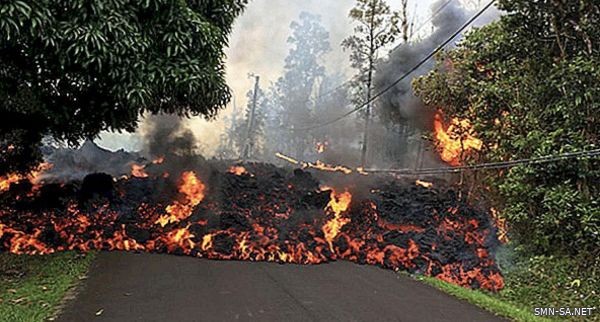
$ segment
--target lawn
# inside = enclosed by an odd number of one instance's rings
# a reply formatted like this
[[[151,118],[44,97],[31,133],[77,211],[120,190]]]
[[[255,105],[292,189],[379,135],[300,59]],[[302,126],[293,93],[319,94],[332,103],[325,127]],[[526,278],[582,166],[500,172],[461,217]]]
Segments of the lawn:
[[[14,321],[22,322],[45,321],[52,318],[57,312],[58,307],[66,294],[78,281],[84,277],[93,258],[93,254],[84,255],[73,252],[67,252],[44,256],[20,256],[4,253],[0,255],[0,321]]]

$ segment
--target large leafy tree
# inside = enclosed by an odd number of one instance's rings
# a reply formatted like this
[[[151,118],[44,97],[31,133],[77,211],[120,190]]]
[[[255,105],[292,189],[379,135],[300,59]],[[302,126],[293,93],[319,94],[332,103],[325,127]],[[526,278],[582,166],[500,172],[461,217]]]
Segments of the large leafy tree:
[[[138,1],[122,0],[100,1],[48,1],[42,0],[28,1],[8,0],[0,5],[0,114],[3,124],[0,130],[0,174],[10,171],[23,171],[39,161],[39,142],[47,134],[59,140],[75,143],[86,137],[93,137],[103,130],[134,130],[140,113],[159,112],[212,116],[229,101],[230,94],[224,79],[223,49],[235,18],[245,6],[246,0],[165,1],[161,0]]]
[[[482,161],[501,161],[530,158],[598,148],[600,135],[600,36],[600,4],[593,0],[568,1],[564,0],[501,0],[498,5],[508,13],[499,21],[471,33],[457,48],[438,57],[438,66],[433,72],[415,82],[416,92],[429,106],[442,109],[446,115],[470,119],[479,137],[487,144],[477,157]],[[488,176],[488,186],[495,190],[504,214],[511,224],[514,238],[540,253],[561,253],[586,255],[591,259],[597,257],[600,247],[600,162],[596,159],[565,160],[548,164],[522,165]]]

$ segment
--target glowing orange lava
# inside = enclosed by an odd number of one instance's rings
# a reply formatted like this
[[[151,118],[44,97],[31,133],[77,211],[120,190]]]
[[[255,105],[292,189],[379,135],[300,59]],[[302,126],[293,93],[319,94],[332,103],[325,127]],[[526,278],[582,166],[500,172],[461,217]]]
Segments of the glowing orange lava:
[[[145,166],[133,163],[131,166],[131,172],[132,176],[139,178],[146,178],[149,176],[146,172],[145,170]]]
[[[416,180],[415,184],[419,186],[426,187],[424,188],[429,188],[433,187],[433,183],[420,180]]]
[[[178,222],[189,217],[195,208],[205,197],[205,189],[206,187],[193,171],[187,171],[182,174],[182,183],[179,187],[179,192],[184,195],[184,202],[176,201],[167,207],[166,210],[167,214],[160,217],[155,223],[159,224],[163,227],[171,223]]]
[[[352,198],[352,194],[347,191],[338,194],[333,189],[330,196],[330,200],[325,209],[333,213],[333,218],[327,221],[322,228],[325,238],[329,245],[331,250],[333,251],[333,242],[334,240],[341,230],[343,226],[350,222],[350,218],[343,218],[341,214],[347,210],[351,202]]]
[[[239,176],[242,175],[247,174],[247,171],[245,167],[241,166],[231,166],[228,171],[229,173],[234,174]]]

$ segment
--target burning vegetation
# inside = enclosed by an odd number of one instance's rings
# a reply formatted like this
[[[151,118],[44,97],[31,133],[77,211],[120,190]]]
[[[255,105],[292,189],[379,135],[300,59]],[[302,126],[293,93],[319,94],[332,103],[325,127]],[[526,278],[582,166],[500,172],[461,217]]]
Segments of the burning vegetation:
[[[431,276],[467,287],[496,291],[503,287],[503,279],[493,257],[498,241],[494,221],[488,212],[475,209],[459,199],[454,191],[438,183],[377,180],[377,186],[366,192],[349,187],[340,189],[324,187],[307,171],[300,169],[290,171],[265,164],[247,164],[230,167],[211,163],[211,169],[194,169],[164,175],[169,162],[153,163],[143,170],[146,175],[133,175],[116,179],[106,174],[92,174],[79,181],[43,184],[34,190],[28,178],[10,179],[11,184],[2,183],[0,214],[0,250],[18,254],[38,255],[68,250],[117,250],[167,253],[223,260],[271,261],[280,263],[317,264],[338,260],[345,260]]]
[[[448,126],[444,125],[443,115],[440,110],[435,116],[434,121],[434,137],[439,154],[442,159],[443,160],[451,165],[456,166],[460,165],[465,156],[473,150],[477,151],[482,150],[483,142],[474,136],[470,121],[465,119],[461,120],[457,118],[453,118]]]

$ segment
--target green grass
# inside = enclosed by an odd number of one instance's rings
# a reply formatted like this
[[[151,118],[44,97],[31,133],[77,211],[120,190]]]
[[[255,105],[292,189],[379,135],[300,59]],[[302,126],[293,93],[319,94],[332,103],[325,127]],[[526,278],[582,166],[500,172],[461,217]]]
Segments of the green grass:
[[[81,255],[71,252],[67,252],[44,256],[20,256],[4,253],[0,255],[0,321],[15,321],[22,322],[44,321],[56,314],[58,307],[68,290],[72,288],[86,273],[93,258],[93,254]]]
[[[434,278],[418,276],[416,278],[449,294],[485,309],[499,316],[505,317],[515,321],[589,321],[600,322],[600,259],[586,265],[581,265],[582,262],[572,258],[549,256],[537,256],[529,257],[518,254],[513,250],[498,253],[497,259],[505,279],[505,288],[497,293],[466,289]],[[593,315],[586,317],[557,317],[552,319],[537,317],[532,314],[535,307],[565,307],[569,308],[582,307],[595,307]]]
[[[471,290],[466,288],[442,281],[438,279],[429,277],[418,276],[416,278],[453,296],[471,303],[491,312],[496,315],[508,318],[515,321],[532,322],[536,322],[549,321],[549,320],[534,316],[531,311],[524,308],[498,298],[490,294],[475,290]]]

